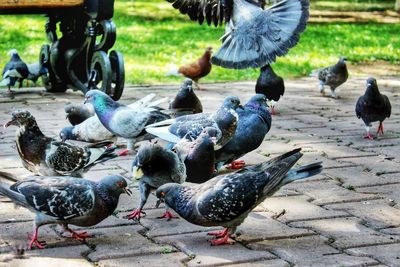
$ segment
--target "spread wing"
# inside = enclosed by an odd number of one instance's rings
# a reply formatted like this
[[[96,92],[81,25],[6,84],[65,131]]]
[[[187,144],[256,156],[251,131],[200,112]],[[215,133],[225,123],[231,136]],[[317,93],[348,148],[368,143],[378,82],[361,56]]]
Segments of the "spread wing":
[[[44,178],[33,178],[19,182],[11,186],[10,189],[23,195],[26,199],[29,205],[36,210],[47,215],[63,220],[67,220],[79,216],[83,216],[89,213],[92,209],[94,205],[95,197],[93,189],[89,182],[82,180],[77,180],[76,178],[56,177],[48,177]]]

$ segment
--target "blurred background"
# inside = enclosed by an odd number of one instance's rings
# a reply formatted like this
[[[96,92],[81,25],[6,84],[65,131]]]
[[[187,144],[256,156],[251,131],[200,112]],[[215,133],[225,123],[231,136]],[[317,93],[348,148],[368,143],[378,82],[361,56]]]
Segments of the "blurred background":
[[[339,56],[346,56],[350,63],[352,74],[387,75],[400,75],[400,12],[400,0],[373,0],[311,0],[311,15],[307,29],[301,36],[300,43],[285,56],[277,59],[274,69],[282,76],[286,78],[306,76],[314,69],[336,63]],[[200,26],[172,8],[170,3],[164,0],[115,0],[115,8],[114,21],[117,27],[117,41],[114,48],[122,52],[125,60],[126,84],[151,84],[176,83],[182,80],[178,77],[166,77],[165,73],[177,66],[194,61],[202,55],[206,47],[211,46],[216,50],[220,44],[219,38],[223,35],[223,27],[217,28],[204,25]],[[6,52],[15,47],[26,63],[37,61],[41,45],[47,43],[44,31],[45,16],[29,15],[20,16],[4,15],[0,17],[0,65],[3,66],[10,59]],[[260,69],[230,70],[214,66],[212,72],[201,82],[216,82],[242,80],[256,80]]]

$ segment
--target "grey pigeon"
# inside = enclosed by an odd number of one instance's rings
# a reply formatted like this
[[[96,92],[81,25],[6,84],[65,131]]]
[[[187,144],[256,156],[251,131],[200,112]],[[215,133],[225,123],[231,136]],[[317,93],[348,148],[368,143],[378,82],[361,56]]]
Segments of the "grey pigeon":
[[[254,150],[260,146],[271,127],[271,115],[268,109],[266,101],[267,101],[266,97],[262,94],[255,94],[244,106],[244,110],[239,110],[237,111],[239,118],[237,128],[235,134],[229,142],[220,149],[215,152],[215,161],[217,164],[217,170],[226,164],[231,164],[231,168],[235,169],[243,166],[245,162],[233,162],[237,159]]]
[[[91,117],[95,115],[95,113],[92,105],[78,104],[69,104],[64,107],[64,108],[66,115],[67,113],[66,117],[73,126],[77,125],[81,123]]]
[[[214,167],[215,163],[214,148],[216,141],[217,129],[210,127],[206,127],[198,137],[194,140],[189,140],[185,138],[182,139],[172,148],[179,153],[184,160],[185,165],[186,169],[186,181],[192,183],[202,183],[208,180],[213,176],[215,169]]]
[[[164,184],[173,182],[176,183],[183,183],[186,178],[186,169],[182,159],[181,159],[179,154],[164,148],[157,144],[151,143],[146,143],[141,145],[132,163],[132,178],[139,180],[140,202],[138,208],[129,215],[126,218],[140,221],[141,213],[151,191],[156,189]],[[165,213],[162,217],[171,218],[175,218],[167,209]]]
[[[280,97],[283,96],[285,89],[284,82],[283,78],[277,75],[269,64],[260,69],[260,74],[257,80],[255,90],[256,94],[264,94],[268,100],[279,101]],[[277,113],[272,105],[271,111],[272,115],[278,114]]]
[[[10,60],[5,66],[2,73],[2,79],[0,82],[0,86],[6,86],[8,87],[8,91],[11,92],[11,87],[14,86],[17,81],[19,82],[19,89],[20,87],[21,89],[23,80],[27,78],[29,74],[29,71],[27,66],[25,62],[23,62],[18,53],[16,49],[12,49],[9,54],[11,55],[11,59]]]
[[[172,3],[173,7],[177,9],[183,14],[187,14],[192,21],[198,21],[201,25],[205,20],[208,25],[213,24],[216,26],[226,22],[225,33],[221,38],[222,44],[220,48],[211,59],[211,63],[217,65],[227,68],[242,69],[251,67],[258,68],[275,61],[276,57],[285,55],[290,49],[296,45],[299,40],[299,36],[305,29],[309,14],[309,0],[285,0],[272,6],[265,10],[262,7],[266,1],[241,0],[166,0]]]
[[[325,85],[329,86],[331,90],[331,96],[336,99],[336,93],[335,91],[337,87],[338,87],[347,81],[348,77],[348,71],[346,63],[346,58],[342,57],[340,57],[339,61],[334,65],[314,71],[314,74],[310,74],[313,76],[315,74],[318,78],[320,82],[320,90],[321,94],[325,94],[324,87]]]
[[[117,139],[115,135],[105,128],[98,118],[97,116],[92,116],[79,124],[72,126],[64,127],[60,132],[60,137],[63,141],[68,140],[75,140],[89,142],[97,142],[107,140],[112,140]],[[150,94],[142,98],[129,105],[130,108],[139,110],[155,106],[162,103],[167,101],[167,98],[163,98],[158,100],[153,100],[156,95],[154,94]],[[68,110],[74,109],[75,106],[71,106]],[[71,111],[70,114],[72,113],[76,114],[76,111]],[[147,136],[143,134],[142,138],[146,138]],[[73,119],[69,115],[70,120]],[[84,105],[87,106],[92,106],[90,105]]]
[[[36,174],[47,176],[58,175],[69,175],[77,177],[81,177],[82,173],[101,160],[117,156],[113,153],[114,147],[108,147],[113,143],[108,141],[88,145],[84,147],[76,146],[62,142],[58,142],[54,139],[46,136],[42,133],[35,119],[28,110],[19,110],[12,113],[12,120],[6,123],[5,127],[12,125],[17,126],[16,141],[17,149],[22,161],[23,166],[30,171]]]
[[[172,143],[177,143],[182,137],[189,137],[195,140],[206,127],[212,127],[217,129],[217,143],[215,149],[218,149],[227,143],[231,139],[235,132],[237,123],[238,116],[235,109],[242,108],[240,101],[237,97],[231,96],[225,99],[221,107],[214,113],[202,113],[187,115],[153,124],[146,127],[146,131],[162,139]]]
[[[91,236],[84,232],[76,232],[69,228],[70,224],[82,227],[89,227],[99,223],[111,215],[117,207],[120,194],[125,193],[130,195],[130,191],[127,187],[127,183],[122,176],[114,175],[104,177],[98,182],[70,177],[59,177],[55,176],[45,177],[28,177],[23,180],[10,185],[4,182],[0,182],[0,194],[9,198],[16,204],[26,208],[36,214],[34,222],[34,231],[29,243],[29,250],[34,246],[38,248],[44,248],[44,242],[38,241],[38,230],[40,226],[48,224],[60,224],[70,233],[72,238],[82,240]],[[2,180],[9,179],[9,174],[1,172],[0,176]]]
[[[48,73],[48,69],[42,65],[41,64],[40,62],[35,62],[37,63],[32,63],[27,65],[29,73],[27,79],[33,81],[36,85],[37,80],[43,75],[44,75]]]
[[[185,109],[185,110],[189,109],[193,111],[193,114],[198,113],[202,113],[203,111],[202,105],[199,99],[196,95],[193,89],[193,81],[190,79],[185,79],[185,80],[182,85],[180,90],[173,100],[170,104],[169,108],[172,109]]]
[[[292,169],[290,169],[302,156],[299,148],[264,163],[254,166],[232,173],[218,176],[200,185],[184,185],[172,183],[164,185],[157,189],[156,194],[158,198],[175,211],[182,217],[189,222],[194,224],[208,227],[213,226],[224,226],[226,230],[208,233],[214,235],[218,238],[210,241],[212,245],[232,244],[234,242],[230,237],[253,209],[267,198],[271,196],[283,186],[294,181],[306,178],[320,173],[322,169],[321,163],[316,163]]]
[[[376,78],[369,78],[367,81],[367,87],[364,95],[359,97],[355,109],[357,117],[362,119],[365,124],[367,134],[365,138],[371,139],[375,138],[370,134],[370,127],[372,122],[379,121],[379,126],[377,132],[378,136],[381,133],[383,136],[383,121],[391,116],[391,105],[389,100],[387,96],[380,93],[378,88]]]
[[[157,122],[170,118],[170,116],[161,112],[156,107],[149,107],[141,109],[136,109],[126,106],[115,101],[108,95],[98,90],[89,90],[85,96],[85,103],[91,103],[93,106],[97,116],[105,128],[114,134],[119,137],[125,138],[128,142],[127,149],[131,151],[136,140],[136,139],[141,138],[146,135],[145,126]]]

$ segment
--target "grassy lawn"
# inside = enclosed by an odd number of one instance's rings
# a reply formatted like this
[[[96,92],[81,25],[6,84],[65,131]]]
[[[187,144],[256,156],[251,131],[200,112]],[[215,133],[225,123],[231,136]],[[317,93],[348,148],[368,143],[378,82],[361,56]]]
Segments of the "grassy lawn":
[[[210,45],[217,49],[220,43],[219,38],[223,33],[223,28],[217,28],[197,25],[172,8],[168,2],[161,0],[144,0],[124,1],[118,0],[115,4],[116,9],[114,19],[117,26],[117,42],[114,48],[124,53],[127,78],[127,83],[134,84],[164,83],[179,82],[180,78],[163,76],[166,72],[175,66],[193,61],[201,55],[206,47]],[[393,63],[400,63],[400,45],[400,24],[381,24],[375,23],[361,24],[326,23],[322,24],[310,24],[302,36],[299,44],[284,57],[279,59],[275,65],[278,72],[286,77],[295,77],[307,75],[312,69],[336,62],[339,55],[344,55],[352,62],[371,62],[377,60],[384,60]],[[39,51],[42,44],[47,42],[43,30],[46,19],[41,16],[1,16],[0,21],[0,65],[3,66],[8,59],[7,51],[13,48],[18,49],[23,59],[28,63],[37,60]],[[228,70],[214,66],[210,75],[202,81],[207,82],[257,79],[258,70]],[[374,5],[379,7],[392,6],[392,1],[364,1],[352,1],[352,7],[356,10],[361,6],[367,8]],[[312,1],[313,8],[326,9],[332,10],[331,6],[337,3],[336,8],[349,5],[350,1]]]

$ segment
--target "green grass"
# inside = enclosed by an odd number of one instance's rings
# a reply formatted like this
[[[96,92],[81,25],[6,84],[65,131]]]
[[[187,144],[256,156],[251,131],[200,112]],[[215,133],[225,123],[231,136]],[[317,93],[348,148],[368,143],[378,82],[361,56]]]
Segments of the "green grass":
[[[313,9],[320,10],[348,11],[381,11],[395,8],[394,7],[394,0],[352,0],[354,1],[346,0],[319,0],[315,1],[311,0],[311,5]]]
[[[114,20],[117,26],[117,42],[114,48],[124,53],[127,83],[132,84],[166,83],[177,82],[182,79],[174,77],[164,77],[167,71],[178,65],[191,62],[199,57],[206,47],[210,45],[217,49],[220,44],[219,38],[223,33],[223,28],[217,28],[199,25],[191,21],[172,8],[167,1],[159,0],[137,0],[133,1],[116,1]],[[310,24],[296,47],[290,50],[288,55],[279,59],[275,65],[277,72],[285,77],[297,77],[306,75],[313,69],[335,62],[340,55],[344,55],[352,62],[371,62],[377,60],[384,60],[396,64],[400,62],[400,50],[395,48],[400,47],[400,24],[380,24],[376,23],[360,24],[328,23],[330,24]],[[8,59],[7,52],[12,48],[18,49],[23,59],[28,63],[37,60],[39,51],[42,44],[47,42],[44,32],[44,24],[46,20],[43,16],[0,16],[0,23],[0,66],[4,65]],[[254,69],[242,70],[228,70],[214,66],[210,75],[203,79],[204,82],[242,80],[255,80],[258,75],[258,70]],[[367,2],[374,3],[379,1],[356,1],[355,5]],[[320,4],[328,1],[314,1],[314,4]],[[345,1],[329,1],[337,4]]]

